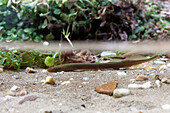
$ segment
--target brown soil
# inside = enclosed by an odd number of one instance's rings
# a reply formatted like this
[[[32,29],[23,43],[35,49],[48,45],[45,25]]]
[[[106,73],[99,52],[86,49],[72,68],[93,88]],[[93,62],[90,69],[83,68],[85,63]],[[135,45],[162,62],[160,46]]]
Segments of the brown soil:
[[[84,113],[111,113],[115,112],[122,113],[140,112],[147,113],[167,113],[168,111],[162,109],[162,105],[166,104],[170,104],[170,84],[162,84],[162,87],[160,88],[155,87],[147,89],[130,89],[133,95],[126,96],[119,98],[115,98],[111,96],[100,94],[94,91],[96,87],[102,84],[114,81],[118,82],[118,88],[126,88],[131,83],[130,79],[135,79],[138,73],[142,75],[146,74],[150,79],[146,81],[137,81],[134,83],[144,83],[148,81],[154,82],[153,74],[159,73],[158,71],[160,65],[154,64],[153,66],[157,67],[157,70],[148,71],[141,69],[117,70],[93,71],[75,72],[53,73],[43,73],[42,69],[38,69],[37,68],[38,72],[33,74],[27,73],[23,71],[19,72],[6,71],[0,74],[0,113],[6,112],[13,113],[19,112],[20,113],[72,113],[78,112],[77,113],[83,112]],[[25,89],[30,93],[25,96],[21,96],[11,97],[7,96],[7,93],[13,85],[17,85],[20,90]],[[53,77],[56,83],[55,85],[43,84],[42,80],[49,76],[49,75]],[[33,95],[39,98],[34,99],[31,101],[26,101],[20,105],[19,103],[23,98],[28,96]],[[166,77],[170,77],[169,73],[170,69],[169,67],[163,74],[159,74],[161,78]],[[117,74],[117,71],[127,71],[127,76],[121,76]],[[70,81],[70,83],[62,85],[63,81]],[[148,63],[145,65],[152,65],[152,62]],[[81,105],[85,105],[85,108]]]

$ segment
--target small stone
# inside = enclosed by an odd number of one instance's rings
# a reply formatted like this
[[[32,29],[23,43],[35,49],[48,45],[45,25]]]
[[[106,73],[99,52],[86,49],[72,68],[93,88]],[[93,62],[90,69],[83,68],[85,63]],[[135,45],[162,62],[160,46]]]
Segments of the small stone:
[[[123,96],[126,96],[131,94],[130,90],[128,89],[120,88],[122,89],[116,89],[113,91],[113,95],[115,98],[119,98]]]
[[[137,79],[130,79],[130,82],[135,83],[135,80]]]
[[[112,95],[114,90],[116,89],[118,83],[116,82],[110,82],[106,84],[104,84],[95,88],[95,91],[102,94]]]
[[[147,88],[152,88],[153,86],[151,82],[150,81],[145,83],[142,85],[142,88],[146,89]]]
[[[169,82],[167,78],[164,78],[160,80],[162,81],[160,82],[170,84],[170,80]]]
[[[47,76],[45,82],[44,80],[44,84],[49,84],[54,85],[55,83],[54,79],[50,76]]]
[[[168,53],[166,53],[166,58],[170,58],[170,52]]]
[[[0,68],[0,73],[2,73],[4,71],[3,68]]]
[[[169,67],[166,65],[162,65],[161,67],[160,65],[159,71],[165,70]]]
[[[49,42],[45,41],[43,42],[43,46],[49,46]]]
[[[157,88],[160,88],[161,86],[162,85],[160,80],[156,80],[155,83]]]
[[[145,70],[156,70],[156,68],[151,66],[147,66],[143,67]]]
[[[89,77],[83,77],[83,80],[88,81],[89,79]]]
[[[126,76],[127,74],[127,73],[119,71],[117,71],[117,74],[120,76]]]
[[[32,68],[28,67],[26,69],[26,73],[36,73],[37,71]]]
[[[48,71],[45,69],[42,70],[43,73],[47,73]]]
[[[103,51],[101,54],[102,57],[107,56],[116,56],[116,53],[111,51]]]
[[[15,91],[19,89],[19,87],[15,85],[11,87],[13,88],[10,89],[10,91]]]
[[[61,83],[61,85],[65,85],[70,84],[70,81],[65,81]]]
[[[154,61],[155,64],[164,65],[165,65],[165,62],[163,61]]]
[[[140,84],[130,84],[129,83],[128,88],[136,88],[137,89],[142,88],[142,85]]]
[[[169,64],[168,62],[167,67],[170,67],[170,63]]]
[[[162,109],[166,110],[170,110],[170,104],[164,104],[163,106],[162,104]]]
[[[140,75],[136,77],[136,81],[141,81],[148,80],[148,78],[149,77]]]

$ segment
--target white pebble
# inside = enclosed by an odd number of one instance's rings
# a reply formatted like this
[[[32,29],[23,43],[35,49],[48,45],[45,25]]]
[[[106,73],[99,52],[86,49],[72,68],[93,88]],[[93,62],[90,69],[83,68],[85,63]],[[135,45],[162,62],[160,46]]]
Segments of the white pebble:
[[[170,67],[170,63],[169,64],[168,62],[167,67]]]
[[[142,88],[142,85],[140,84],[130,84],[129,83],[128,88],[139,88],[137,89]]]
[[[157,88],[160,88],[161,86],[162,85],[160,80],[156,80],[155,83]]]
[[[43,46],[48,46],[49,44],[49,42],[45,41],[43,42]]]
[[[60,84],[62,85],[66,85],[70,83],[70,81],[65,81]]]
[[[130,79],[130,82],[135,83],[136,79]]]
[[[9,90],[11,91],[15,91],[19,89],[19,87],[15,85]]]
[[[130,93],[131,93],[129,89],[119,88],[121,89],[115,89],[113,92],[113,96],[116,98],[121,98],[119,97],[130,95]]]
[[[83,80],[88,81],[89,79],[89,77],[83,77]]]
[[[126,76],[127,74],[127,73],[119,71],[117,71],[117,74],[120,76]]]
[[[45,69],[42,70],[43,73],[47,73],[48,71]]]
[[[163,61],[154,61],[155,64],[164,65],[165,65],[165,62]]]
[[[72,78],[68,79],[71,80],[75,80]]]
[[[164,104],[163,106],[162,104],[162,109],[166,110],[170,110],[170,104]]]
[[[169,67],[166,65],[162,65],[161,67],[160,65],[159,71],[164,70],[165,70]]]
[[[149,88],[153,87],[152,83],[150,81],[145,83],[142,85],[142,89],[143,88],[146,89],[144,88]]]
[[[113,55],[111,56],[116,56],[116,53],[115,53],[111,51],[103,51],[101,54],[101,56],[108,56]]]

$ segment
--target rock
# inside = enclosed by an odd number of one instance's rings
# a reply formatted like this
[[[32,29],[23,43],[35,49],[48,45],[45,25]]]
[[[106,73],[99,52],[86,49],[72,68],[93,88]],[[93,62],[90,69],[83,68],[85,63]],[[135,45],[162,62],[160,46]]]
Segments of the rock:
[[[147,82],[143,84],[142,83],[142,88],[146,89],[147,88],[152,88],[153,86],[151,82],[149,82],[151,81]]]
[[[89,79],[89,77],[83,77],[83,80],[88,81]]]
[[[19,87],[15,85],[13,85],[13,87],[9,90],[11,91],[15,91],[19,89]]]
[[[165,70],[169,67],[166,65],[162,65],[161,67],[160,65],[159,71]]]
[[[113,91],[113,95],[115,98],[119,98],[123,96],[126,96],[131,94],[130,90],[128,89],[120,88],[122,89],[116,89]]]
[[[45,82],[44,80],[44,84],[49,84],[54,85],[55,83],[54,79],[50,76],[47,76]]]
[[[26,73],[36,73],[37,71],[32,68],[28,67],[26,69]]]
[[[161,86],[162,85],[160,80],[156,80],[155,83],[157,88],[160,88]]]
[[[160,80],[162,81],[160,82],[170,84],[170,80],[169,82],[167,78],[164,78]]]
[[[155,64],[164,65],[165,65],[165,62],[163,61],[154,61]]]
[[[162,109],[166,110],[170,110],[170,104],[164,104],[163,106],[162,104]]]
[[[136,88],[137,89],[142,88],[142,85],[140,84],[130,84],[129,83],[128,88]]]
[[[118,83],[116,82],[110,82],[106,84],[104,84],[95,88],[95,91],[102,94],[112,95],[114,90],[116,89]]]
[[[119,71],[117,71],[118,76],[126,76],[127,74],[127,73]]]
[[[151,66],[146,66],[144,67],[143,68],[143,69],[148,70],[156,70],[156,68]]]
[[[167,67],[170,67],[170,63],[169,64],[168,62]]]
[[[102,57],[107,56],[116,56],[116,53],[111,51],[103,51],[101,54]]]
[[[149,77],[140,75],[136,77],[136,81],[141,81],[148,80],[148,78]]]
[[[0,73],[4,72],[3,71],[3,68],[0,68]]]
[[[65,81],[60,84],[62,85],[70,84],[70,81]]]
[[[49,46],[49,42],[45,41],[43,42],[43,46]]]
[[[148,82],[147,82],[143,84],[130,84],[129,83],[128,88],[131,88],[144,89],[153,87],[152,83],[150,81]]]

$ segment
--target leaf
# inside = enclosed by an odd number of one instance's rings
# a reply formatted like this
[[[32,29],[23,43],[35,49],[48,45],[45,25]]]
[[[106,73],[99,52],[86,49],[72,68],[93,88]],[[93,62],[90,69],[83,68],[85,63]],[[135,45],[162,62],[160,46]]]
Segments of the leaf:
[[[0,60],[0,65],[3,65],[5,61],[5,60],[8,58],[4,57]]]
[[[54,12],[55,13],[53,14],[60,15],[61,11],[60,9],[55,9]]]
[[[54,65],[54,58],[49,56],[47,56],[44,62],[46,65],[47,66],[49,67]]]
[[[43,24],[42,24],[41,28],[43,28],[43,29],[47,27],[48,24],[47,19],[45,19]]]
[[[28,32],[33,32],[37,29],[35,28],[27,28],[23,30],[25,31],[23,32],[30,33]]]

